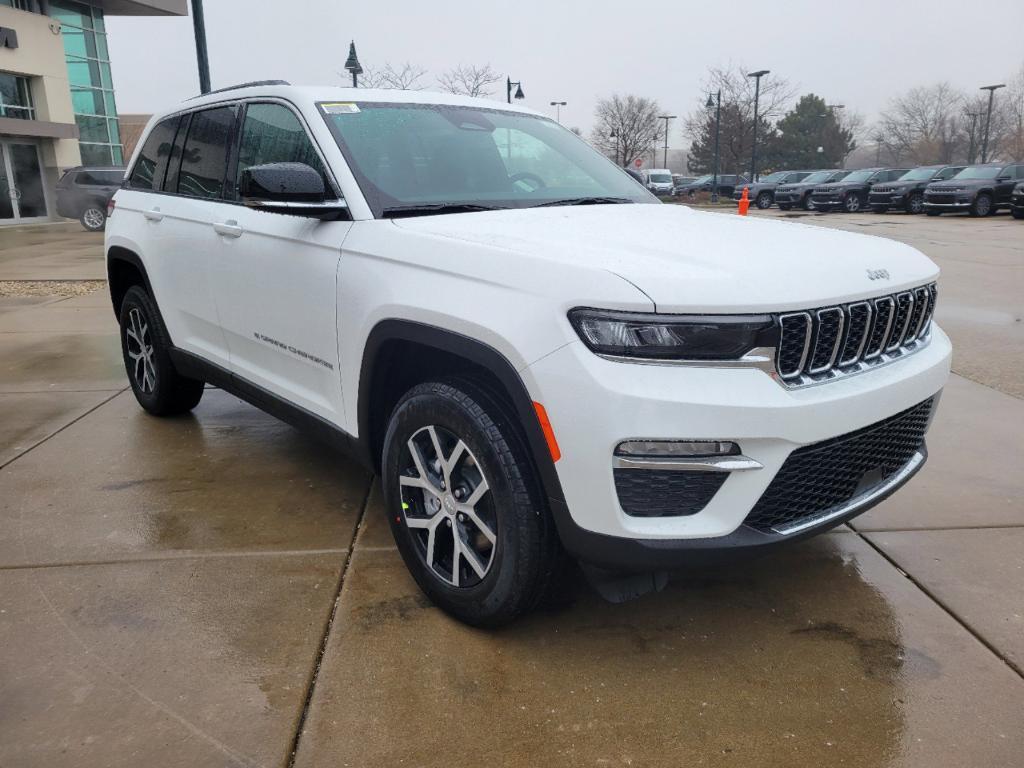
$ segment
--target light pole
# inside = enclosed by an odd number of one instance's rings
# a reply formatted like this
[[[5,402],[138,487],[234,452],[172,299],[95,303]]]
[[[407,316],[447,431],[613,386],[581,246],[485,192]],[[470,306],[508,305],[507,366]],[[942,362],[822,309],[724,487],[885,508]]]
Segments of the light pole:
[[[754,120],[753,124],[751,169],[750,182],[752,183],[756,180],[757,164],[757,139],[759,90],[760,80],[764,75],[769,74],[770,70],[762,70],[747,74],[747,76],[755,78]]]
[[[200,89],[201,94],[209,93],[211,89],[203,7],[203,0],[192,0],[192,11]]]
[[[357,57],[354,41],[351,41],[349,53],[344,68],[350,72],[352,77],[352,88],[358,88],[358,75],[363,73],[363,69],[360,64]]]
[[[716,107],[715,136],[713,170],[713,180],[711,198],[711,202],[718,202],[719,149],[720,129],[721,101],[721,90],[719,89],[715,95],[714,101],[710,92],[706,104],[706,108]]]
[[[989,91],[988,107],[982,151],[981,163],[987,163],[987,153],[990,134],[990,127],[993,104],[994,94],[995,90],[1005,87],[1005,84],[997,84],[982,87],[979,89]]]
[[[965,115],[970,118],[969,147],[967,163],[972,165],[975,161],[976,141],[976,128],[977,120],[981,114],[980,112],[965,111]]]
[[[615,139],[615,164],[619,167],[619,136],[617,130],[613,128],[610,134],[610,138]]]
[[[509,76],[507,78],[507,103],[511,104],[513,96],[512,85],[516,86],[516,90],[514,96],[518,101],[526,98],[521,86],[521,81],[511,81]]]
[[[826,118],[830,114],[835,115],[836,110],[845,109],[845,104],[826,104],[827,113],[822,117]],[[837,167],[842,167],[845,161],[845,153],[836,163]],[[824,129],[822,135],[822,143],[824,146]],[[838,118],[836,120],[836,127],[839,128]],[[845,149],[845,141],[843,146]]]
[[[550,102],[550,106],[556,106],[556,120],[560,125],[560,110],[561,106],[567,106],[567,102],[563,101],[554,101]]]
[[[667,161],[668,139],[669,125],[669,121],[678,117],[674,115],[659,115],[658,118],[665,120],[664,144],[663,167],[667,169],[668,168]]]

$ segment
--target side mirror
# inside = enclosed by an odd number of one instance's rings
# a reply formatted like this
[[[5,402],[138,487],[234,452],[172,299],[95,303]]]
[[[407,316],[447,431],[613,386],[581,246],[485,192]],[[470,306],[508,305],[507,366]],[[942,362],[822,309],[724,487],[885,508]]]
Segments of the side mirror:
[[[338,218],[343,211],[347,214],[347,206],[343,200],[327,200],[322,175],[306,164],[291,162],[280,162],[249,167],[242,172],[239,184],[240,200],[248,207],[275,213],[322,218]]]

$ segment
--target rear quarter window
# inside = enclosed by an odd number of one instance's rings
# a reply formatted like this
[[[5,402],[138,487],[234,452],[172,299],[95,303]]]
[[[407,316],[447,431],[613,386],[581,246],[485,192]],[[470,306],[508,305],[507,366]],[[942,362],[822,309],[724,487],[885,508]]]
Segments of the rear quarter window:
[[[129,178],[129,188],[150,191],[160,189],[167,166],[179,119],[175,116],[161,121],[151,130],[135,163]]]

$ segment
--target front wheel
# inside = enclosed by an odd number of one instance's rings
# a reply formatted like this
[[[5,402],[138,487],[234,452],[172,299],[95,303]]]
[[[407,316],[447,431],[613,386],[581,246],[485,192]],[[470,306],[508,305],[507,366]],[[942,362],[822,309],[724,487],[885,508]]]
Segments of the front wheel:
[[[468,381],[456,380],[422,383],[405,394],[393,411],[384,440],[382,474],[385,507],[396,544],[415,581],[436,605],[467,624],[492,627],[505,624],[534,607],[547,591],[559,559],[558,538],[523,441],[505,407],[484,388]]]
[[[860,211],[861,207],[861,200],[859,195],[855,194],[848,194],[844,200],[843,205],[844,208],[847,213],[855,213]]]
[[[806,211],[814,210],[814,205],[809,194],[802,199],[800,207]]]
[[[82,212],[80,218],[80,222],[85,230],[95,232],[105,230],[106,216],[106,211],[96,205],[91,205]]]
[[[991,215],[993,212],[992,197],[985,193],[979,193],[969,208],[969,215],[976,217],[983,217]]]
[[[773,202],[771,193],[766,191],[759,194],[756,199],[756,204],[757,208],[762,210],[770,208]]]
[[[906,212],[909,214],[920,214],[924,209],[924,199],[922,194],[918,193],[919,194],[912,194],[908,199],[906,205]]]
[[[132,286],[126,293],[120,309],[121,340],[124,362],[133,393],[141,406],[152,415],[167,416],[188,412],[198,404],[204,392],[204,382],[181,376],[174,367],[169,355],[170,341],[154,303],[147,293],[140,286]]]

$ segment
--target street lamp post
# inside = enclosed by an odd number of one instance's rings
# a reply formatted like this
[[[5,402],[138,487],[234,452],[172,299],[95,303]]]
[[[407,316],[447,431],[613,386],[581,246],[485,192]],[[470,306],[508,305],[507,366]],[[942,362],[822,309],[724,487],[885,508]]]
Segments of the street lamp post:
[[[567,106],[567,102],[563,101],[554,101],[550,102],[550,106],[556,106],[556,120],[560,125],[560,110],[561,106]]]
[[[358,75],[363,73],[363,69],[360,64],[357,57],[354,41],[351,41],[349,53],[344,68],[351,73],[352,81],[352,88],[358,88]]]
[[[760,80],[764,75],[769,74],[770,70],[761,70],[749,74],[746,76],[755,78],[754,120],[753,125],[751,170],[750,181],[752,183],[756,180],[757,166],[757,141],[759,89]]]
[[[524,99],[525,95],[521,86],[521,81],[511,81],[509,76],[507,78],[507,103],[511,104],[513,97],[512,86],[516,86],[514,97],[518,100]]]
[[[981,162],[986,164],[989,138],[994,95],[995,90],[1005,87],[1005,84],[997,84],[981,87],[980,90],[989,90],[988,108],[982,150],[982,155]]]
[[[821,117],[826,119],[829,114],[835,115],[836,110],[845,109],[845,104],[826,104],[827,113]],[[837,162],[837,167],[841,167],[845,162],[845,153]],[[822,152],[825,140],[824,135],[824,119],[823,121],[823,127],[821,141],[822,139]],[[837,130],[840,128],[839,123],[837,118],[836,123]],[[845,149],[845,143],[843,145]]]
[[[967,163],[972,165],[975,161],[976,141],[976,127],[977,121],[981,114],[980,112],[965,111],[966,116],[970,118],[969,147]]]
[[[668,139],[669,125],[669,121],[678,117],[674,115],[659,115],[658,118],[665,120],[664,143],[663,168],[668,168],[667,161]]]
[[[706,104],[706,108],[716,107],[715,136],[713,170],[713,180],[711,198],[711,202],[718,202],[719,149],[721,105],[721,90],[719,89],[715,95],[715,99],[712,98],[712,94],[709,93]]]
[[[192,0],[192,11],[200,89],[201,94],[209,93],[211,88],[203,6],[203,0]]]
[[[615,163],[618,167],[619,163],[619,136],[617,130],[613,128],[610,134],[610,138],[615,139]]]

